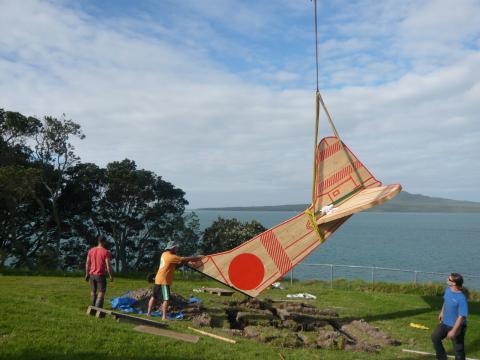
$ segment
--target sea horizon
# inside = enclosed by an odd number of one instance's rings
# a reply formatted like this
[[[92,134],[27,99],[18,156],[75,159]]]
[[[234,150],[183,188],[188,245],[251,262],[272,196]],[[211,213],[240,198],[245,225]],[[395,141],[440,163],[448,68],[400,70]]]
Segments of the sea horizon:
[[[311,263],[361,266],[365,269],[335,268],[335,277],[342,278],[371,280],[371,267],[391,268],[417,271],[417,282],[422,283],[435,282],[444,283],[443,276],[436,274],[425,274],[424,272],[447,274],[451,272],[461,272],[466,278],[465,285],[480,290],[480,270],[477,264],[480,257],[480,213],[429,213],[421,212],[415,213],[395,212],[363,212],[354,215],[327,240],[294,269],[294,277],[301,280],[317,279],[322,280],[330,279],[330,268],[322,266],[314,267],[306,265]],[[249,211],[189,210],[196,213],[199,218],[202,231],[218,217],[235,218],[242,222],[256,220],[266,228],[270,228],[298,214],[298,211]],[[375,281],[413,282],[412,274],[384,270],[376,272]]]

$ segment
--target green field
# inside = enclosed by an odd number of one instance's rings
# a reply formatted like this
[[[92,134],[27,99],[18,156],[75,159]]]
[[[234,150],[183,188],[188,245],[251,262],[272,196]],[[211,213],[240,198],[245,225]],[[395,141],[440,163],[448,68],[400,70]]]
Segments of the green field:
[[[287,290],[270,290],[261,296],[275,299],[282,298],[289,292],[307,292],[317,295],[316,306],[337,310],[341,317],[362,317],[403,343],[399,346],[386,348],[377,354],[317,349],[286,349],[237,338],[237,344],[230,344],[204,337],[196,344],[134,332],[132,324],[118,323],[109,318],[102,319],[86,316],[85,312],[89,301],[89,286],[81,278],[33,276],[0,276],[0,359],[211,359],[306,359],[424,359],[400,351],[405,348],[431,352],[430,331],[411,328],[409,322],[420,323],[432,328],[436,325],[442,298],[438,296],[359,290],[331,289],[326,285],[317,282],[286,284]],[[470,302],[470,314],[466,340],[467,357],[480,358],[480,303]],[[108,297],[118,296],[126,291],[149,286],[144,280],[117,278],[114,283],[109,283]],[[190,295],[193,288],[204,286],[215,286],[219,284],[197,278],[197,280],[176,280],[173,290],[184,296]],[[168,321],[171,329],[188,333],[189,321]],[[216,295],[196,295],[202,298],[207,307],[220,299]],[[451,345],[447,341],[447,348],[451,354]],[[241,295],[235,293],[234,298],[241,299]],[[208,330],[224,335],[218,330]]]

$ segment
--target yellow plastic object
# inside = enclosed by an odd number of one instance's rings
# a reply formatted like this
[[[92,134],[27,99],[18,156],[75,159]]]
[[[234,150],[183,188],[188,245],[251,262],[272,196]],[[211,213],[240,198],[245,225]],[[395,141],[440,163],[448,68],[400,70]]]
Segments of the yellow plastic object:
[[[426,326],[421,324],[415,323],[409,323],[410,327],[426,330],[428,330],[430,329]]]

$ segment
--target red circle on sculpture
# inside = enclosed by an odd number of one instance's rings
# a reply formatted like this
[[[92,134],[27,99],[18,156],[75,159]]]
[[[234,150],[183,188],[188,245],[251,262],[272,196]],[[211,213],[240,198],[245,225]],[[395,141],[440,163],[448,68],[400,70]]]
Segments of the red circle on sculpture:
[[[249,253],[244,253],[236,256],[230,263],[228,272],[230,280],[235,287],[242,290],[250,290],[256,288],[260,283],[264,277],[264,266],[260,258],[253,254]]]

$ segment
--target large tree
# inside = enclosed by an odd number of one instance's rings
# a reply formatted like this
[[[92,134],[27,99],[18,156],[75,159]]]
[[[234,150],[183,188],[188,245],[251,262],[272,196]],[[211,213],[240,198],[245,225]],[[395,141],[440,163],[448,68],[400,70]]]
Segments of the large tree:
[[[63,214],[63,228],[61,249],[63,256],[63,267],[66,269],[74,269],[81,268],[84,264],[85,258],[88,248],[96,245],[98,235],[102,234],[102,230],[99,226],[98,221],[100,201],[105,193],[105,174],[106,170],[92,163],[79,163],[67,170],[67,180],[58,202],[59,213]]]
[[[104,233],[109,235],[114,245],[116,271],[122,271],[149,267],[153,265],[155,254],[175,233],[183,222],[183,215],[187,202],[184,197],[184,192],[150,171],[138,169],[134,161],[126,159],[119,162],[113,162],[107,165],[105,176],[105,189],[104,196],[99,200],[97,223]]]
[[[216,253],[233,248],[261,233],[267,230],[262,224],[255,220],[248,222],[241,222],[235,218],[231,219],[225,219],[219,216],[211,225],[211,226],[205,229],[203,233],[202,250],[204,254]]]
[[[51,216],[50,220],[55,229],[54,236],[54,246],[49,254],[52,262],[60,260],[61,250],[61,241],[64,229],[62,215],[59,209],[58,202],[66,185],[68,178],[68,170],[79,162],[80,158],[75,153],[75,149],[71,141],[76,137],[82,140],[85,136],[81,130],[81,126],[63,115],[60,119],[48,116],[44,117],[40,128],[35,135],[35,146],[34,151],[36,161],[40,163],[43,167],[41,182],[48,193],[48,207],[51,212]]]
[[[44,205],[45,197],[38,185],[41,177],[42,171],[41,167],[34,163],[32,156],[32,150],[26,145],[27,140],[38,134],[42,124],[38,119],[31,117],[26,117],[16,112],[10,112],[0,109],[0,267],[7,259],[14,267],[26,266],[32,269],[36,264],[37,254],[45,249],[48,239],[48,230],[45,221],[45,212]]]
[[[112,249],[117,269],[124,271],[150,268],[156,262],[167,241],[174,240],[180,243],[180,253],[191,254],[197,251],[200,235],[198,218],[193,214],[184,215],[186,202],[184,192],[150,171],[137,169],[135,162],[127,160],[112,162],[105,169],[89,163],[81,163],[72,144],[74,138],[85,138],[79,125],[63,116],[59,119],[47,116],[40,120],[0,109],[0,265],[34,268],[39,267],[76,269],[83,265],[86,251],[96,242],[97,235],[106,235],[113,243]]]

